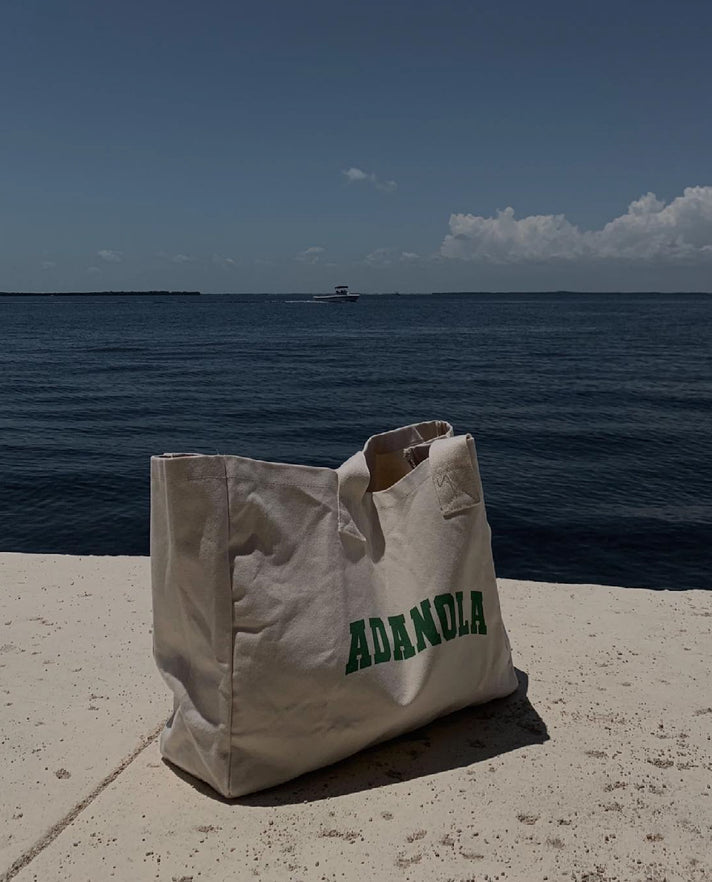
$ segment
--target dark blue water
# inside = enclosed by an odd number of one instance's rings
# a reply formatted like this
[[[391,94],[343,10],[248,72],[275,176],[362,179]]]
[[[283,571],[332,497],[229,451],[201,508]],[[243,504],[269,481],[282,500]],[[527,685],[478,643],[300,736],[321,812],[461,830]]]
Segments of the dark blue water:
[[[272,297],[205,296],[200,297],[0,298],[0,467],[0,549],[13,551],[112,554],[148,553],[149,455],[166,451],[216,452],[336,467],[372,434],[415,421],[441,418],[476,436],[499,576],[673,588],[709,587],[712,565],[712,297],[701,295],[547,295],[363,297],[358,304],[327,305]]]

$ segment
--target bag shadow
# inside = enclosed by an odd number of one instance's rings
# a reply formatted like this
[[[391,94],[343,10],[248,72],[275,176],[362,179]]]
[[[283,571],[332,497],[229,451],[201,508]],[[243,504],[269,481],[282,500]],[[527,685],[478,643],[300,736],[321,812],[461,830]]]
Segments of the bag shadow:
[[[522,670],[516,669],[519,686],[510,696],[458,711],[411,732],[373,746],[330,766],[307,773],[296,779],[260,792],[232,799],[222,797],[206,784],[164,760],[180,777],[202,793],[224,803],[263,807],[288,805],[321,800],[377,788],[483,762],[496,756],[549,740],[547,726],[527,698],[528,676]]]

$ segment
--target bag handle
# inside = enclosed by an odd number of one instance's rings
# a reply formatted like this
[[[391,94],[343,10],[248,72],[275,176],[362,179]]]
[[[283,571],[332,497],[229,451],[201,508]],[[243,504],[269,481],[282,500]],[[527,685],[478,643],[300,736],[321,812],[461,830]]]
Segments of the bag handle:
[[[338,529],[340,533],[345,534],[357,540],[365,543],[366,539],[353,520],[346,505],[346,500],[360,501],[367,491],[371,477],[366,458],[362,449],[348,459],[336,470],[337,484]]]
[[[443,517],[449,518],[472,508],[479,504],[482,498],[474,441],[470,434],[453,437],[442,437],[428,442],[429,452],[428,458],[431,478]],[[371,477],[365,454],[361,449],[336,469],[337,485],[337,512],[339,532],[364,543],[366,539],[350,514],[348,502],[356,507],[368,491]]]
[[[435,439],[430,447],[429,460],[431,477],[443,516],[448,518],[470,509],[479,504],[482,498],[476,454],[472,436],[468,434],[454,437]]]

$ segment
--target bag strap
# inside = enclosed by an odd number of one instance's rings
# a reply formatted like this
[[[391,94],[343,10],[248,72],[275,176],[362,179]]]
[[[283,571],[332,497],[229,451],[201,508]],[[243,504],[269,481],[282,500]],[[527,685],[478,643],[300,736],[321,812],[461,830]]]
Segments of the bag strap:
[[[476,455],[472,436],[468,435],[439,438],[429,442],[429,465],[431,478],[443,516],[449,518],[472,508],[479,504],[482,498]],[[337,481],[338,529],[340,533],[362,542],[367,541],[350,514],[349,505],[357,506],[367,492],[371,477],[364,451],[358,451],[341,465],[336,471]]]
[[[470,509],[480,503],[482,497],[476,455],[472,436],[468,434],[454,437],[436,439],[430,446],[429,460],[431,477],[443,516],[448,518]]]
[[[367,491],[371,476],[363,450],[356,453],[347,460],[336,470],[337,480],[338,531],[362,542],[366,541],[364,536],[351,517],[346,501],[350,500],[355,503],[360,501]]]

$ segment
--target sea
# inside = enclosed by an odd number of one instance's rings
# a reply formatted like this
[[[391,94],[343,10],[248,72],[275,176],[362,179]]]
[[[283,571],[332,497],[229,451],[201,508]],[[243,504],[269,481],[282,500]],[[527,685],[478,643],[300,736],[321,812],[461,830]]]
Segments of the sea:
[[[712,587],[712,296],[701,294],[474,294],[362,296],[358,303],[317,303],[309,295],[87,296],[0,297],[0,550],[89,555],[146,555],[149,551],[149,458],[169,451],[237,454],[260,459],[336,467],[375,433],[422,420],[443,419],[475,437],[499,577],[677,590]]]

